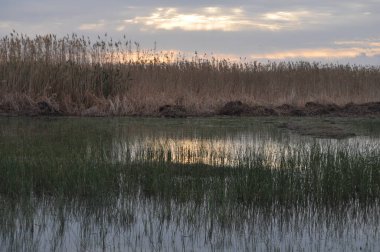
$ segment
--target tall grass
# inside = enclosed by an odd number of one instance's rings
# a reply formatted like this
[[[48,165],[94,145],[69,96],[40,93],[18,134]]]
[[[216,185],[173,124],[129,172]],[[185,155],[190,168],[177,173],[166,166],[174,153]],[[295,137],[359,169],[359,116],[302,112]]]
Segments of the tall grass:
[[[78,114],[93,106],[93,112],[100,114],[155,114],[160,106],[167,104],[183,105],[190,113],[202,113],[215,111],[228,101],[240,100],[249,104],[278,105],[286,103],[299,105],[309,101],[343,104],[351,102],[358,103],[377,101],[380,96],[380,67],[366,66],[327,64],[303,62],[270,62],[266,63],[252,62],[237,62],[205,55],[201,56],[197,54],[187,56],[181,53],[141,49],[139,44],[126,39],[115,41],[106,36],[95,41],[74,34],[61,37],[50,35],[37,36],[32,38],[22,34],[13,33],[0,39],[0,107],[2,111],[24,111],[35,107],[38,101],[46,101],[53,106],[68,114]]]

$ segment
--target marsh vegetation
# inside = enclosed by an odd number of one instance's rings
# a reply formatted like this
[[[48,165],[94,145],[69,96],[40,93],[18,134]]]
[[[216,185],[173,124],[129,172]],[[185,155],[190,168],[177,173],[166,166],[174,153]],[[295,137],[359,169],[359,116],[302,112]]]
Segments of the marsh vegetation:
[[[70,118],[46,119],[20,118],[0,118],[0,199],[2,206],[0,210],[0,247],[12,250],[113,250],[211,250],[289,250],[375,250],[379,249],[380,141],[380,121],[376,119],[328,119],[336,125],[357,134],[343,139],[317,138],[302,135],[277,126],[290,122],[310,125],[320,121],[315,119],[268,118],[264,119],[244,118],[172,119],[140,118],[88,119]]]
[[[160,115],[160,108],[169,105],[188,115],[204,115],[217,114],[224,105],[232,101],[239,101],[248,106],[276,107],[284,104],[301,107],[310,102],[343,106],[352,103],[359,104],[379,101],[380,93],[380,70],[378,66],[363,66],[299,62],[263,63],[244,60],[239,61],[221,59],[216,56],[196,53],[190,56],[183,53],[142,48],[139,44],[124,38],[116,41],[106,36],[95,41],[75,34],[62,37],[47,35],[31,37],[22,34],[13,33],[0,39],[0,114],[25,114],[29,115],[44,114],[52,115],[57,114],[90,116],[98,115]],[[372,112],[380,113],[380,105],[378,104]],[[361,114],[360,108],[353,113]]]

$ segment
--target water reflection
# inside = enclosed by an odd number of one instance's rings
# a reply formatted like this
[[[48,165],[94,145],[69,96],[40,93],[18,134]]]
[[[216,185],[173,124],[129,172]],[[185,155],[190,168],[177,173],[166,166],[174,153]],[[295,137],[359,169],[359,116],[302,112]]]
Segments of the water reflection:
[[[180,180],[169,180],[154,197],[145,185],[150,186],[147,174],[142,174],[134,185],[133,176],[120,191],[106,190],[106,196],[99,194],[99,198],[83,198],[77,199],[73,196],[52,196],[48,193],[38,198],[30,191],[25,203],[21,200],[12,200],[7,191],[0,195],[0,248],[11,251],[102,251],[120,251],[221,250],[237,251],[296,250],[379,251],[380,202],[370,202],[365,207],[352,200],[345,205],[329,207],[328,203],[317,206],[303,202],[302,206],[274,203],[270,206],[245,205],[244,200],[236,200],[239,195],[233,190],[228,195],[225,177],[218,183],[218,177],[205,178],[200,176],[199,183],[180,194],[172,195],[173,181],[186,181],[186,174],[177,175]],[[267,164],[275,168],[281,167],[281,158],[293,157],[299,160],[309,158],[316,145],[322,152],[337,153],[341,150],[347,151],[353,155],[360,154],[360,158],[367,154],[380,151],[380,134],[376,132],[380,127],[371,127],[371,134],[360,134],[356,137],[341,140],[306,137],[278,128],[275,122],[267,123],[261,119],[197,119],[177,120],[121,118],[117,119],[63,119],[48,121],[25,119],[0,120],[0,161],[3,168],[10,164],[17,164],[12,158],[35,163],[35,178],[41,178],[71,164],[70,169],[62,169],[62,174],[80,169],[86,171],[93,168],[93,161],[118,163],[159,161],[186,164],[202,163],[213,166],[223,165],[227,166],[250,165],[253,159],[260,158]],[[100,174],[92,173],[86,179],[93,179],[94,191],[99,191],[99,182],[111,166],[106,163]],[[208,184],[214,180],[215,187],[199,187],[199,194],[193,192],[194,186]],[[109,177],[113,184],[120,175]],[[44,172],[42,164],[51,163]],[[110,170],[118,172],[128,167],[121,165],[122,169]],[[250,188],[242,195],[250,195]],[[80,167],[84,158],[85,162],[86,167]],[[84,181],[74,180],[73,185]],[[158,184],[166,181],[158,180]]]
[[[349,151],[353,154],[365,154],[380,150],[380,139],[366,136],[360,136],[342,140],[332,139],[316,139],[309,137],[302,137],[297,135],[286,133],[277,136],[269,131],[266,135],[261,132],[246,132],[230,135],[223,138],[216,137],[212,138],[189,137],[153,136],[142,138],[135,138],[128,136],[114,138],[112,142],[112,162],[130,162],[159,161],[186,164],[191,164],[200,163],[215,166],[229,166],[233,167],[241,165],[249,166],[253,158],[260,158],[267,164],[275,168],[280,167],[282,158],[286,158],[297,155],[301,158],[310,156],[313,147],[319,146],[322,151],[326,152],[335,153],[341,150]]]
[[[312,150],[317,145],[321,151],[333,153],[342,150],[355,154],[362,154],[380,152],[380,120],[365,120],[355,124],[355,120],[346,119],[343,123],[353,127],[358,136],[340,140],[334,139],[320,139],[299,135],[285,129],[278,129],[279,119],[272,120],[249,118],[222,118],[186,119],[180,120],[125,118],[107,119],[65,119],[46,121],[26,119],[0,120],[0,145],[8,146],[2,151],[9,151],[8,155],[19,153],[24,156],[34,156],[39,153],[48,152],[56,157],[69,158],[85,157],[90,160],[101,158],[110,162],[132,162],[159,161],[186,164],[202,163],[213,166],[223,165],[232,167],[240,165],[249,166],[253,160],[259,158],[269,165],[275,168],[281,166],[281,159],[291,156],[300,159],[309,157]],[[29,148],[27,143],[32,144],[39,148]]]
[[[378,205],[364,209],[355,204],[337,211],[322,208],[292,209],[246,209],[240,208],[224,210],[231,214],[231,218],[223,220],[223,213],[217,210],[210,214],[205,206],[200,207],[189,203],[181,205],[174,202],[167,204],[151,200],[141,201],[127,200],[108,206],[95,206],[86,202],[77,202],[73,204],[45,199],[44,201],[29,202],[24,205],[6,206],[2,211],[9,219],[0,218],[0,246],[7,251],[188,251],[203,251],[216,250],[239,251],[286,251],[296,249],[302,251],[323,251],[327,250],[338,251],[378,251],[380,211]],[[358,212],[366,212],[371,214],[358,215]]]

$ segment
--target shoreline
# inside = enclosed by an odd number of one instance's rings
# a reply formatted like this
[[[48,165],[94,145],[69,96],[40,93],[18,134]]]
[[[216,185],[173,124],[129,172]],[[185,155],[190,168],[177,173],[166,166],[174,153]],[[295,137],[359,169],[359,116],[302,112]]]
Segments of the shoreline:
[[[129,113],[124,111],[120,113],[95,106],[83,109],[79,109],[75,111],[68,111],[62,110],[55,104],[48,101],[41,101],[21,109],[15,109],[5,106],[0,103],[0,117],[12,117],[25,116],[29,117],[48,116],[54,117],[59,116],[82,117],[111,117],[120,116],[143,117],[185,118],[188,117],[211,117],[222,116],[245,117],[266,117],[270,116],[274,117],[278,116],[297,117],[380,117],[380,102],[372,102],[356,104],[352,102],[342,106],[333,103],[325,104],[314,102],[308,102],[303,106],[284,104],[277,106],[249,105],[238,100],[227,102],[221,107],[213,110],[205,111],[200,111],[194,112],[184,106],[178,105],[168,104],[158,107],[155,111],[151,112],[142,111],[137,113],[136,111]]]

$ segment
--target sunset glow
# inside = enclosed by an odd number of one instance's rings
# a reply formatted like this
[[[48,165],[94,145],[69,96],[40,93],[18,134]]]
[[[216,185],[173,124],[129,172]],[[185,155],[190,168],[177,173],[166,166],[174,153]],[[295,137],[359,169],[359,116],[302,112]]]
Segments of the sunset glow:
[[[300,58],[310,60],[336,61],[379,65],[380,61],[380,36],[377,25],[380,21],[380,4],[376,1],[365,0],[360,2],[349,0],[344,2],[323,0],[318,2],[302,1],[275,2],[271,1],[250,2],[238,0],[232,2],[224,1],[159,2],[148,0],[141,1],[133,0],[127,2],[117,1],[111,4],[95,0],[89,6],[87,2],[69,0],[52,4],[40,0],[31,2],[26,0],[16,1],[5,0],[0,11],[0,34],[4,36],[14,31],[34,36],[50,33],[60,35],[75,33],[95,39],[105,33],[116,40],[124,36],[129,40],[140,42],[143,49],[149,49],[155,42],[159,50],[187,52],[202,52],[215,55],[228,55],[231,59],[290,60]]]
[[[308,58],[312,59],[321,58],[353,58],[361,56],[373,57],[380,54],[380,47],[377,43],[372,44],[377,46],[376,47],[368,48],[355,47],[349,48],[343,48],[345,49],[339,48],[335,49],[331,48],[306,49],[301,49],[285,51],[276,52],[263,54],[255,54],[251,55],[252,58],[259,59],[268,59],[275,60],[280,59],[303,58]]]
[[[225,9],[214,7],[207,7],[191,12],[183,12],[176,8],[158,8],[148,16],[138,16],[133,19],[126,20],[127,23],[142,24],[142,25],[156,29],[170,30],[177,29],[188,31],[208,31],[212,30],[229,31],[252,30],[268,30],[272,31],[284,29],[293,29],[301,19],[311,14],[307,11],[293,12],[282,12],[266,13],[263,15],[251,16],[242,9],[241,8]]]

